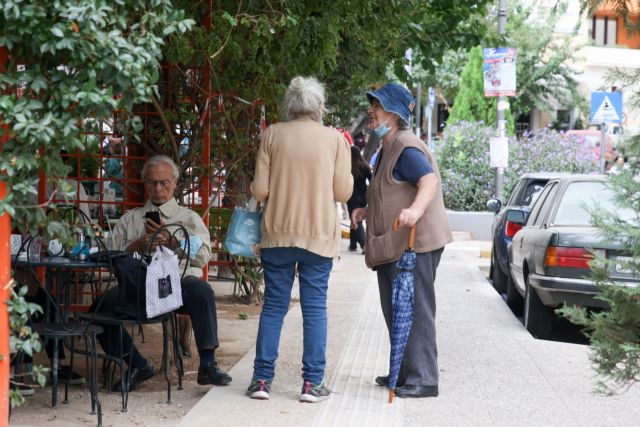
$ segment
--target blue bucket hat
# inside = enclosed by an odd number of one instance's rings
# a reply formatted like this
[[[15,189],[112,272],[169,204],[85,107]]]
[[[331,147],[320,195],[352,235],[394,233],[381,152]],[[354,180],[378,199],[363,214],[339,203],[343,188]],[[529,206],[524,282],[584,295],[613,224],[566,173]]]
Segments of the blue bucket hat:
[[[385,111],[396,114],[404,121],[405,125],[409,126],[409,115],[413,112],[415,105],[415,100],[409,91],[404,87],[398,84],[392,83],[387,83],[379,89],[375,91],[367,91],[366,94],[369,101],[372,104],[375,98],[379,101]]]

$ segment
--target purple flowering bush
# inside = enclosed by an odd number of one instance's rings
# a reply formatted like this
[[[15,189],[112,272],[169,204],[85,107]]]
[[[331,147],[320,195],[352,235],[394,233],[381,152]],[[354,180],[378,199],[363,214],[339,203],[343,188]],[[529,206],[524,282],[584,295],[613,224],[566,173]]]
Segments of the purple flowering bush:
[[[486,202],[493,195],[494,175],[494,170],[489,167],[489,139],[493,134],[494,130],[490,127],[485,126],[483,122],[476,122],[460,121],[447,127],[436,149],[436,154],[440,171],[445,205],[448,209],[461,211],[465,210],[474,211],[486,210]]]
[[[577,174],[598,172],[597,154],[593,150],[581,137],[565,135],[548,128],[544,128],[531,133],[526,133],[519,139],[509,140],[509,166],[505,171],[505,201],[517,182],[518,177],[524,173],[547,172],[560,172]]]
[[[489,166],[489,142],[495,131],[493,127],[486,126],[483,122],[466,122],[462,121],[447,127],[437,147],[436,151],[442,182],[445,205],[448,209],[460,211],[486,211],[486,202],[494,196],[495,169]],[[509,166],[505,171],[505,189],[503,197],[506,201],[519,176],[525,173],[544,172],[597,173],[598,166],[591,147],[584,144],[574,137],[568,137],[550,129],[546,128],[535,132],[523,135],[520,139],[509,137]]]

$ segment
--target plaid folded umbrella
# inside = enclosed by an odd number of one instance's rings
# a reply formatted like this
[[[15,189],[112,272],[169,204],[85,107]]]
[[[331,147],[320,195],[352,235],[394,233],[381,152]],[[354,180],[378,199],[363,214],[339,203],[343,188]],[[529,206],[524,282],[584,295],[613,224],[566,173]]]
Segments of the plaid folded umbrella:
[[[400,271],[393,281],[392,290],[392,320],[391,343],[389,378],[389,403],[393,403],[394,393],[405,349],[411,328],[413,319],[414,287],[414,283],[413,270],[416,264],[416,256],[413,248],[415,232],[415,226],[410,228],[408,247],[397,262],[396,265]],[[396,232],[399,227],[397,218],[393,224],[393,228]]]

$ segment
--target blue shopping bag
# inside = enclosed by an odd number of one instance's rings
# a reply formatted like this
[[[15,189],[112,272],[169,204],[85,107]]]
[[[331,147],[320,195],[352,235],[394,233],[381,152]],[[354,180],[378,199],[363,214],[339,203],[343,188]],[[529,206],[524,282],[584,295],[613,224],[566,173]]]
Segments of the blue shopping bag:
[[[250,211],[244,208],[236,207],[233,212],[225,240],[224,244],[227,251],[234,256],[240,256],[250,258],[259,258],[253,250],[260,242],[260,225],[262,214],[259,212]]]

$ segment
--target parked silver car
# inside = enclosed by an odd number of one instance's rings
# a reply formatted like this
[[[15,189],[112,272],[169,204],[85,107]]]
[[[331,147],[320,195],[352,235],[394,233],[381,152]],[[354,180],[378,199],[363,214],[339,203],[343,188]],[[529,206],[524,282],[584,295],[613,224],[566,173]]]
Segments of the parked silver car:
[[[562,304],[605,308],[604,302],[595,298],[599,293],[599,289],[590,277],[591,273],[590,264],[596,255],[614,261],[623,261],[627,255],[623,250],[623,241],[605,239],[598,230],[591,225],[591,215],[588,208],[598,205],[605,209],[614,210],[625,220],[632,221],[633,212],[621,210],[614,205],[614,194],[605,176],[587,175],[573,175],[550,180],[529,213],[521,209],[511,209],[507,211],[507,221],[524,226],[514,236],[508,250],[511,277],[507,286],[507,303],[515,313],[524,311],[523,317],[526,328],[535,337],[542,338],[549,337],[555,308]],[[623,263],[612,262],[608,272],[613,281],[623,285],[636,286],[640,280],[622,267]]]

